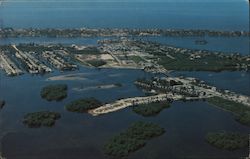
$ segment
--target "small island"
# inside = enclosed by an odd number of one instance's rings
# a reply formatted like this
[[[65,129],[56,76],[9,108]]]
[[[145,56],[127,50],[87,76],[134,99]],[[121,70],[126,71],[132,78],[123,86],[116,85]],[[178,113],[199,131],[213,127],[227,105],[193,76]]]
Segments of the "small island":
[[[83,113],[88,111],[88,110],[96,108],[102,105],[102,103],[96,99],[94,98],[85,98],[83,99],[79,99],[74,101],[70,103],[65,106],[66,110],[71,111],[69,112],[74,112]]]
[[[108,143],[104,146],[104,150],[105,154],[109,155],[109,156],[121,158],[129,155],[129,153],[133,152],[139,149],[144,146],[145,146],[147,140],[162,135],[165,131],[164,129],[157,125],[153,123],[151,123],[139,121],[134,123],[125,131],[115,136],[108,141]]]
[[[4,106],[5,104],[5,101],[4,100],[0,100],[0,108],[1,110]]]
[[[250,111],[247,111],[241,114],[236,117],[236,121],[237,121],[245,125],[250,126]]]
[[[154,116],[160,113],[163,109],[171,107],[170,106],[170,104],[165,102],[159,102],[157,103],[144,104],[142,105],[134,106],[133,109],[134,112],[145,117],[152,116]]]
[[[42,126],[49,127],[53,127],[51,126],[55,125],[56,120],[57,120],[62,116],[59,113],[46,111],[40,111],[42,112],[29,113],[24,116],[24,118],[23,123],[29,127],[32,128],[37,128]]]
[[[216,133],[208,133],[206,136],[206,141],[210,144],[220,149],[230,150],[230,151],[242,148],[247,147],[249,143],[248,139],[248,135],[243,135],[238,133],[224,132],[220,132]]]
[[[51,101],[56,100],[54,101],[59,101],[67,97],[67,85],[63,84],[59,84],[55,85],[49,85],[45,87],[41,90],[41,97],[47,100],[47,101]]]

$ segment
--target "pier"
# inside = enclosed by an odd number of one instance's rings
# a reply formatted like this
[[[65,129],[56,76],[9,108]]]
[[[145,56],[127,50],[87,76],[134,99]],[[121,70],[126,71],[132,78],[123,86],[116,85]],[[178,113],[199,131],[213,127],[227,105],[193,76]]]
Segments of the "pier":
[[[41,62],[29,53],[25,52],[23,52],[20,50],[14,45],[11,46],[16,50],[16,52],[15,56],[23,62],[28,68],[29,73],[35,74],[39,73],[48,72],[52,72],[52,69],[51,69],[47,66]]]
[[[18,68],[14,62],[10,60],[10,59],[7,55],[2,52],[0,52],[0,67],[5,71],[8,76],[11,76],[18,75],[23,73],[21,69]]]

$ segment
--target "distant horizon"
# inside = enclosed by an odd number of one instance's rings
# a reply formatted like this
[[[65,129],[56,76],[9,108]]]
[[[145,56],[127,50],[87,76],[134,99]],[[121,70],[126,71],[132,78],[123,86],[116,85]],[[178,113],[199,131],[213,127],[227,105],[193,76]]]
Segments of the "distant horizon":
[[[157,1],[151,0],[75,0],[71,1],[63,0],[0,0],[0,2],[13,2],[17,3],[26,2],[30,2],[34,3],[35,2],[39,3],[43,2],[48,3],[63,2],[68,3],[66,2],[73,3],[86,2],[90,3],[95,3],[102,2],[113,3],[117,2],[118,3],[127,3],[125,2],[133,3],[137,3],[142,2],[140,3],[149,2],[156,3],[161,2],[159,3],[166,2],[179,2],[183,3],[192,2],[203,2],[201,3],[208,2],[213,2],[211,3],[218,2],[238,2],[249,1],[247,0],[218,0],[220,1],[212,0],[155,0]]]

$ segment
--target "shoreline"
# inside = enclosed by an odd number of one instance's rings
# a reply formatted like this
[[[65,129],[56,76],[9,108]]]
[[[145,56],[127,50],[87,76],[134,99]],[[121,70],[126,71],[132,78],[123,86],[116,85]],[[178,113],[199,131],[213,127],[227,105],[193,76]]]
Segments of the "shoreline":
[[[193,78],[188,78],[184,79],[184,78],[173,77],[169,77],[164,79],[155,79],[155,81],[136,81],[134,84],[142,88],[146,88],[157,93],[156,95],[140,97],[134,97],[116,100],[116,101],[106,104],[94,109],[88,111],[91,115],[96,116],[113,112],[132,106],[157,102],[164,101],[176,101],[181,100],[188,101],[208,99],[216,97],[243,105],[250,108],[250,97],[228,91],[222,91],[215,87],[207,85],[203,82],[196,82],[200,81]],[[172,86],[168,86],[167,87],[167,82],[172,82]],[[166,85],[157,85],[156,83],[166,84]]]
[[[233,30],[229,31],[221,30],[197,29],[172,29],[168,28],[164,29],[148,29],[130,28],[132,29],[124,28],[69,28],[64,28],[62,29],[56,28],[3,28],[0,31],[0,38],[21,37],[44,37],[42,36],[52,37],[99,37],[97,36],[104,37],[110,37],[115,36],[113,37],[130,36],[137,36],[141,37],[146,36],[157,36],[180,37],[203,37],[207,36],[212,37],[250,37],[250,32],[242,30]]]

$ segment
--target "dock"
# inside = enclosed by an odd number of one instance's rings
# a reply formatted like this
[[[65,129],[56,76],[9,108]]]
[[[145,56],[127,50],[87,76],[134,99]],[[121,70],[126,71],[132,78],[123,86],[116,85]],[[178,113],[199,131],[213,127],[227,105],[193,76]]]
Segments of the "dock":
[[[35,74],[47,72],[52,72],[52,69],[51,69],[47,66],[41,62],[29,53],[25,52],[24,52],[20,50],[14,45],[11,46],[16,50],[15,56],[17,56],[15,57],[21,60],[28,68],[28,72],[32,74]]]
[[[21,69],[19,69],[15,63],[3,52],[0,52],[0,68],[1,68],[5,71],[8,76],[10,76],[19,75],[23,73]]]

